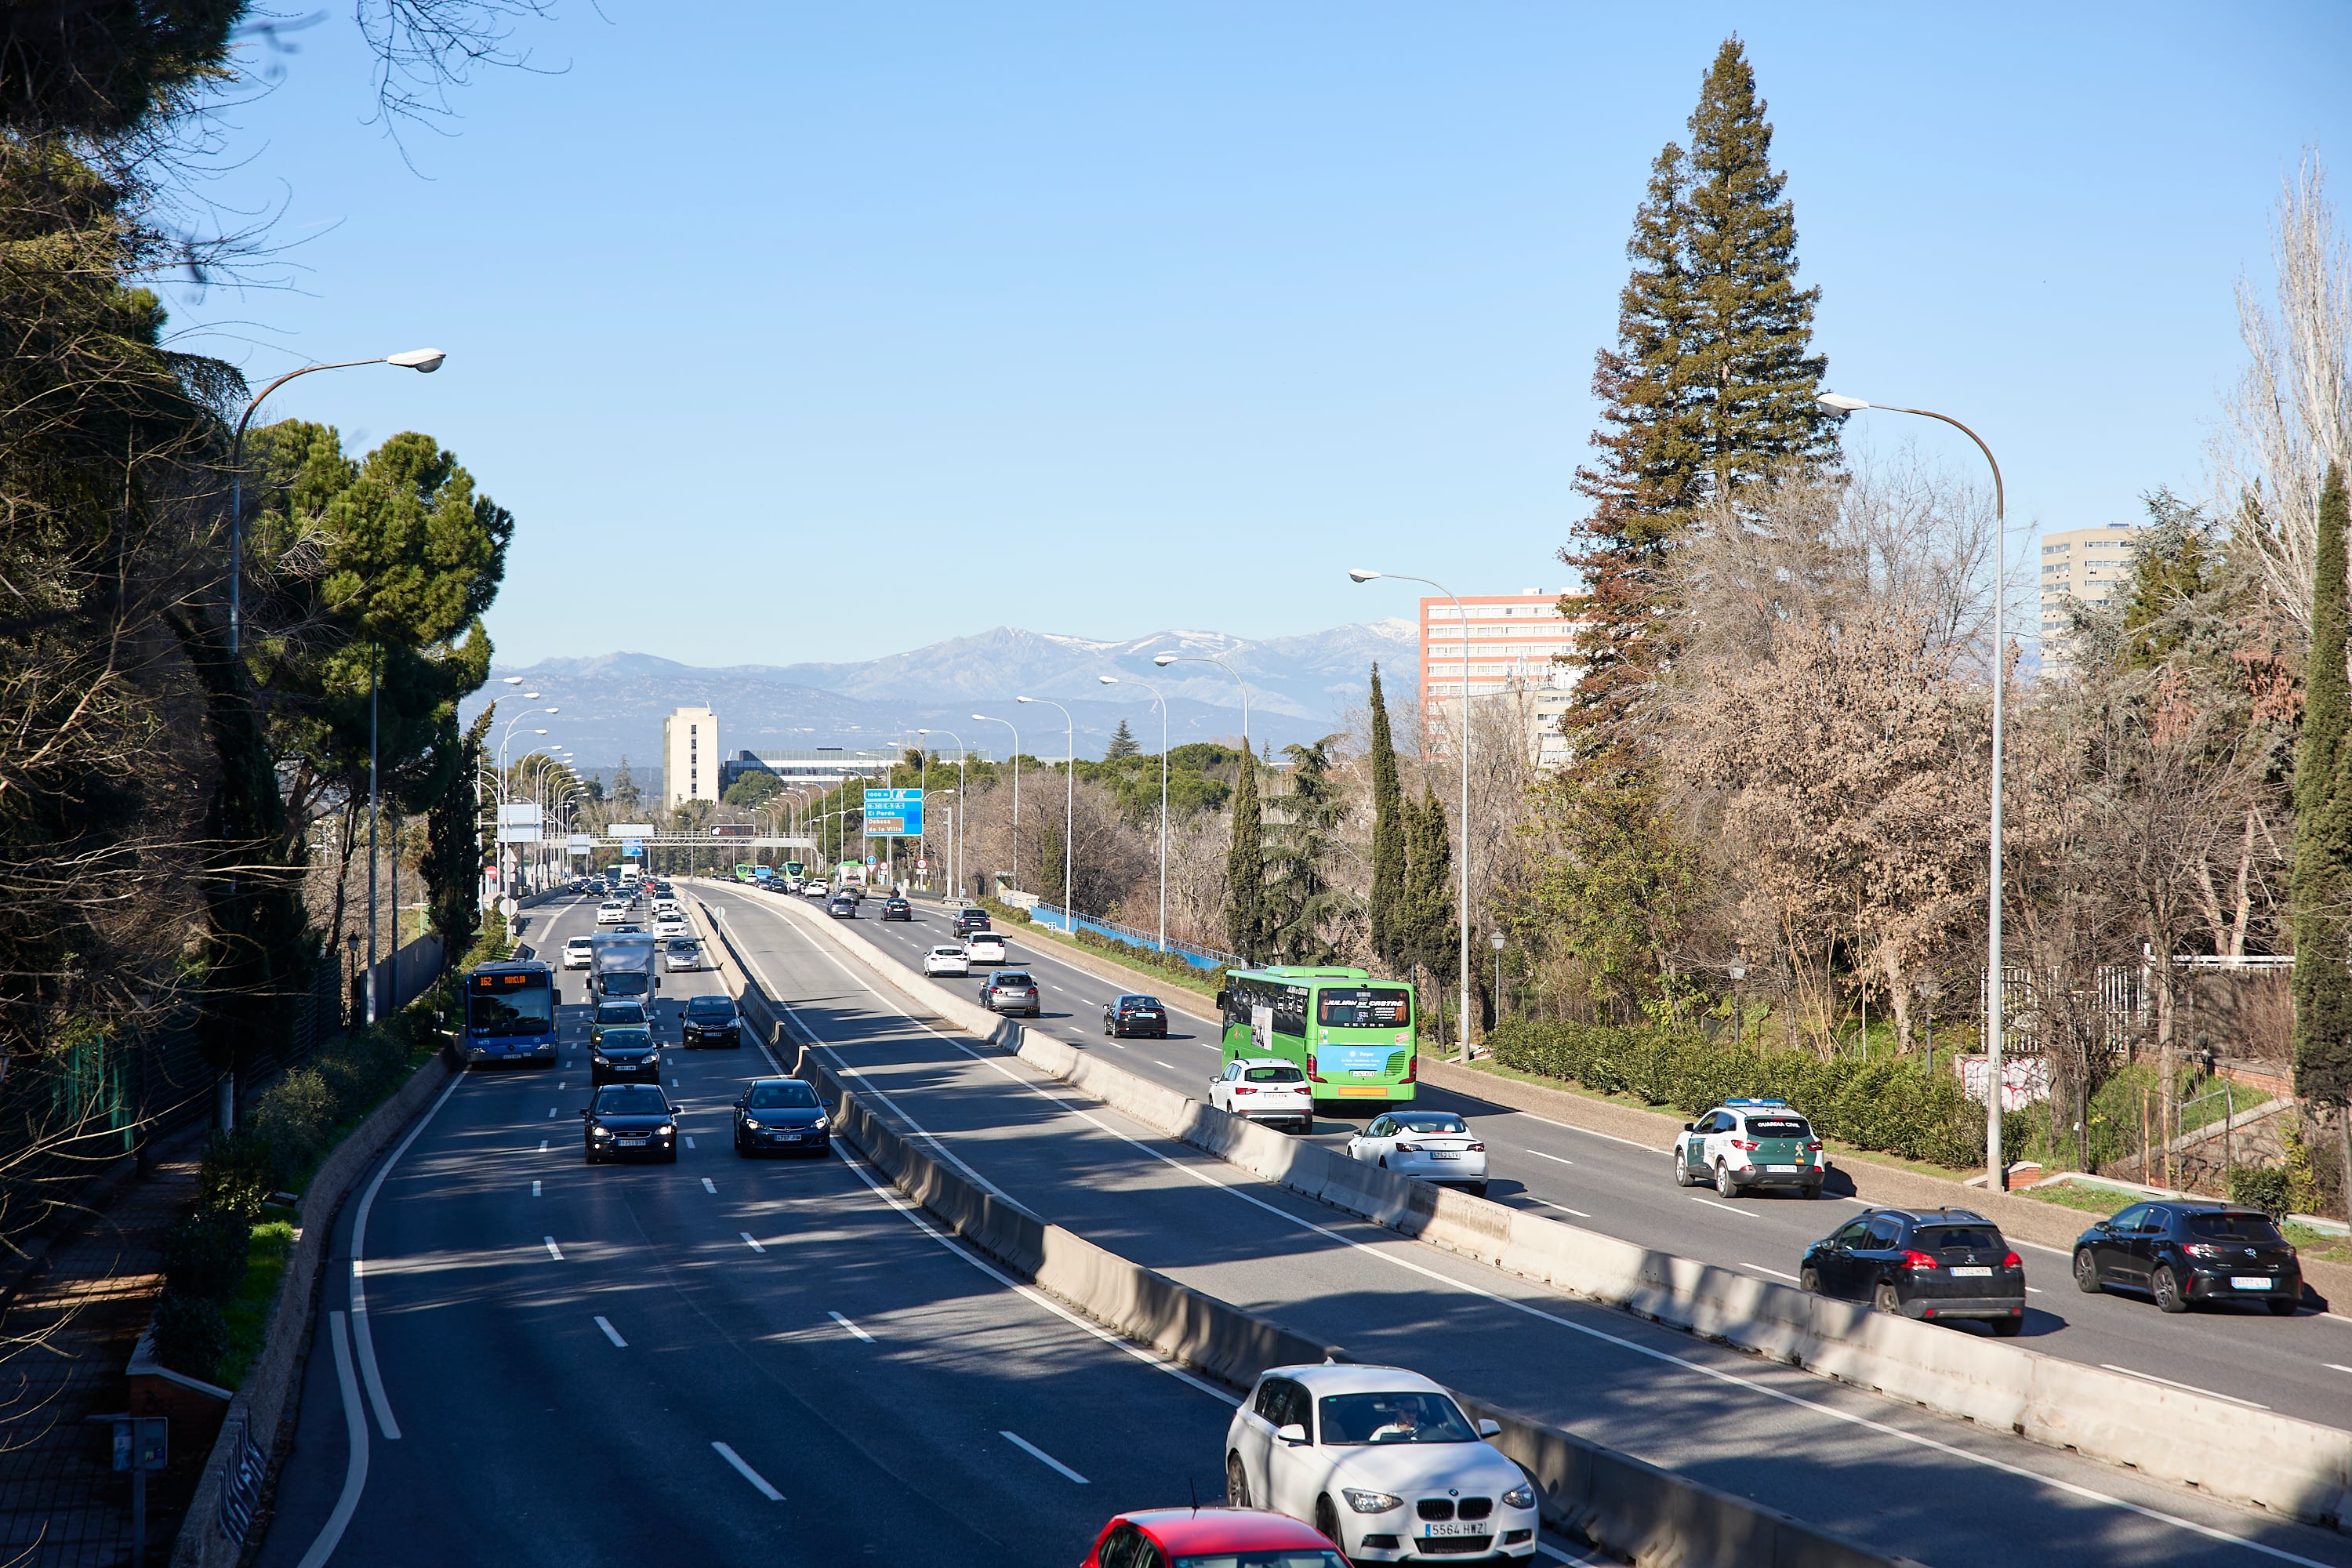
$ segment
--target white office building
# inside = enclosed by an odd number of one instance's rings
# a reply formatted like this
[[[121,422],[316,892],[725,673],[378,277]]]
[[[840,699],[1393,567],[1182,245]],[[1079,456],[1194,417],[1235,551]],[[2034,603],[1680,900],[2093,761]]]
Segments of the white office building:
[[[675,709],[663,721],[663,801],[666,807],[675,808],[690,800],[716,801],[720,797],[719,769],[721,761],[716,713],[706,707]]]

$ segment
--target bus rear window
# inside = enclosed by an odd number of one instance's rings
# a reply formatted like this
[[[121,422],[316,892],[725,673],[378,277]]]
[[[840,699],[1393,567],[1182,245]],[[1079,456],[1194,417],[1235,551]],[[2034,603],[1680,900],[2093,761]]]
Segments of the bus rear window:
[[[1324,1027],[1397,1028],[1411,1023],[1410,992],[1402,987],[1369,987],[1352,990],[1326,990],[1319,996],[1318,1021]]]

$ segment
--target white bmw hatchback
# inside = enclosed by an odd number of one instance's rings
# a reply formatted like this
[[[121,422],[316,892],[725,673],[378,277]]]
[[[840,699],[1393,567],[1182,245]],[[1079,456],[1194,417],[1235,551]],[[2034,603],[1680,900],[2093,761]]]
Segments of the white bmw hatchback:
[[[1349,1158],[1435,1184],[1464,1185],[1482,1198],[1487,1186],[1487,1156],[1485,1143],[1475,1136],[1462,1118],[1450,1112],[1407,1110],[1385,1113],[1373,1119],[1361,1132],[1350,1137],[1346,1151]]]
[[[1484,1441],[1499,1428],[1490,1419],[1471,1423],[1444,1388],[1419,1373],[1391,1367],[1328,1363],[1272,1368],[1264,1373],[1228,1426],[1225,1465],[1229,1502],[1237,1507],[1264,1507],[1315,1525],[1355,1563],[1499,1557],[1517,1564],[1533,1560],[1539,1521],[1533,1487],[1518,1466]]]
[[[922,962],[922,973],[928,976],[968,976],[970,973],[969,959],[963,947],[951,943],[931,947],[926,953]]]

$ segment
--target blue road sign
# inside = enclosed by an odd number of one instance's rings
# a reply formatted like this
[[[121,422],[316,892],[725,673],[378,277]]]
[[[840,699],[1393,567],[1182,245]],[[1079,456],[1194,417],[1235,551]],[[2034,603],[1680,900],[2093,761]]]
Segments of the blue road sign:
[[[916,837],[923,834],[923,791],[919,789],[890,789],[868,788],[864,791],[864,837]]]

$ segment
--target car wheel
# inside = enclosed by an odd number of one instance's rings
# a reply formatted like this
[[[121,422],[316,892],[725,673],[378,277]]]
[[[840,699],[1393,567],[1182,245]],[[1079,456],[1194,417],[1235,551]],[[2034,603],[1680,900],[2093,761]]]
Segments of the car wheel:
[[[1901,1304],[1895,1286],[1891,1282],[1882,1281],[1875,1286],[1873,1294],[1873,1307],[1874,1311],[1888,1315],[1901,1315]]]
[[[1801,1268],[1798,1281],[1801,1289],[1810,1294],[1822,1294],[1822,1283],[1818,1269],[1811,1266],[1806,1266]]]
[[[1716,1189],[1721,1197],[1730,1199],[1738,1197],[1739,1189],[1727,1163],[1718,1161],[1716,1169]]]
[[[1801,1196],[1807,1200],[1819,1200],[1822,1194],[1824,1185],[1821,1183],[1811,1183],[1805,1185],[1801,1190]]]
[[[2074,1253],[2073,1263],[2073,1277],[2079,1291],[2087,1294],[2100,1294],[2104,1289],[2094,1257],[2089,1248],[2081,1248]]]
[[[1245,1469],[1237,1453],[1229,1453],[1225,1465],[1228,1507],[1245,1510],[1252,1506]]]
[[[1388,1169],[1388,1162],[1386,1156],[1384,1155],[1380,1157],[1377,1163],[1379,1168],[1382,1170]]]
[[[2294,1297],[2276,1296],[2269,1300],[2266,1304],[2272,1315],[2285,1317],[2295,1315],[2301,1303]]]
[[[2150,1288],[2159,1310],[2168,1313],[2183,1313],[2189,1310],[2189,1300],[2182,1290],[2177,1275],[2168,1265],[2158,1265],[2150,1275]]]
[[[1315,1527],[1328,1538],[1340,1546],[1344,1554],[1345,1547],[1339,1533],[1339,1524],[1336,1506],[1327,1494],[1318,1498],[1315,1508]]]
[[[666,1154],[666,1163],[676,1164],[679,1154],[677,1147],[674,1143],[667,1151]]]
[[[1466,1184],[1468,1190],[1473,1196],[1483,1199],[1486,1197],[1488,1185],[1485,1180]]]
[[[2021,1332],[2022,1320],[2022,1316],[1991,1320],[1990,1325],[1996,1337],[2015,1337]]]
[[[1679,1143],[1674,1151],[1674,1173],[1676,1186],[1686,1188],[1696,1184],[1689,1172],[1687,1160]]]

